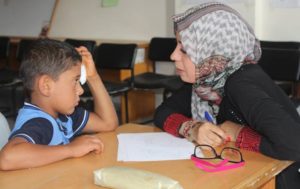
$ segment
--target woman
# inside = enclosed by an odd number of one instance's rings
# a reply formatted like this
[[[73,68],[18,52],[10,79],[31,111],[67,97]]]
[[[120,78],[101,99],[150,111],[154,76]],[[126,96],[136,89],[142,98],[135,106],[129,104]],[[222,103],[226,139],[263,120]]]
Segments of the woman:
[[[282,172],[277,180],[277,188],[295,188],[300,186],[300,176],[298,172],[300,157],[300,118],[293,104],[284,93],[257,64],[261,54],[259,42],[256,38],[251,27],[241,17],[239,13],[227,6],[219,3],[207,3],[190,9],[183,13],[173,17],[175,32],[177,40],[177,46],[170,58],[175,61],[177,71],[181,78],[186,83],[180,90],[165,101],[157,108],[155,116],[155,124],[162,129],[178,137],[184,137],[199,144],[207,144],[213,146],[221,145],[226,140],[235,141],[235,145],[240,148],[258,152],[277,159],[299,161]]]

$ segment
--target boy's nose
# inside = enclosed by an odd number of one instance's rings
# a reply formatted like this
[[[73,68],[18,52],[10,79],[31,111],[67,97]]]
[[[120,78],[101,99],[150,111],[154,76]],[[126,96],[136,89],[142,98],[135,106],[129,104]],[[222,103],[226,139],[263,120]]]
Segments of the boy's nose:
[[[77,93],[79,96],[83,94],[84,90],[82,86],[79,84],[78,86]]]

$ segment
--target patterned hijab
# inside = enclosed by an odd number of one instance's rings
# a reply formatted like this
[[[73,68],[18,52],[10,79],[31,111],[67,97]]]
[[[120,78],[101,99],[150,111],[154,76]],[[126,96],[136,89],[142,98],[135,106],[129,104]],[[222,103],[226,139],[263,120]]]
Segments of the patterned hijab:
[[[238,12],[223,4],[219,3],[206,3],[192,8],[181,14],[173,16],[175,34],[178,33],[181,39],[182,45],[187,54],[195,65],[196,69],[196,81],[193,86],[192,99],[191,103],[193,119],[198,120],[205,120],[203,112],[207,111],[212,114],[216,123],[215,118],[219,111],[219,104],[221,103],[224,93],[224,86],[227,78],[244,64],[258,63],[261,53],[259,42],[256,38],[252,29],[243,19]]]

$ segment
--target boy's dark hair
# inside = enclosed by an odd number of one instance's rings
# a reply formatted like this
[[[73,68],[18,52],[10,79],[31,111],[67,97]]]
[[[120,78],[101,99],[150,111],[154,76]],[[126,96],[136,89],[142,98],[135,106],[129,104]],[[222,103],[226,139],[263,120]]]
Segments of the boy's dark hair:
[[[25,54],[20,67],[20,75],[23,81],[25,89],[28,93],[32,93],[34,83],[37,76],[44,75],[44,74],[48,75],[55,80],[58,79],[59,75],[77,64],[82,61],[81,57],[74,47],[64,42],[48,39],[39,39],[32,43],[28,52]]]

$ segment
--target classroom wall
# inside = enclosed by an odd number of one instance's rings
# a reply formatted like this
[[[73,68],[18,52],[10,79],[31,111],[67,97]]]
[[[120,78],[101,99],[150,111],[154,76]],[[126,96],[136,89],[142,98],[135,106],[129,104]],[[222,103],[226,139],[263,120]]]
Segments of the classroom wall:
[[[173,36],[172,25],[170,18],[174,13],[174,1],[166,0],[119,0],[117,6],[111,7],[101,7],[102,0],[60,0],[57,6],[49,35],[51,37],[61,37],[80,38],[103,39],[134,40],[148,40],[154,36],[160,36],[164,37],[169,36]]]
[[[57,0],[58,3],[51,29],[49,33],[50,37],[65,38],[63,37],[106,39],[135,40],[148,40],[153,36],[174,36],[171,18],[175,13],[179,13],[196,4],[206,0],[119,0],[118,6],[105,8],[101,6],[102,0]],[[253,28],[259,39],[263,40],[290,41],[300,41],[300,23],[297,18],[300,18],[300,7],[289,8],[281,7],[274,7],[272,4],[273,0],[219,0],[228,4],[240,12]],[[49,21],[55,0],[0,0],[0,35],[13,36],[38,37],[43,25]],[[290,2],[288,1],[281,1],[277,0],[277,2]]]
[[[43,26],[48,24],[50,20],[52,11],[54,6],[55,0],[0,0],[0,36],[14,36],[31,37],[35,37],[39,35]]]
[[[256,29],[256,33],[259,39],[263,40],[286,41],[295,41],[300,42],[300,24],[299,20],[300,16],[300,3],[298,7],[288,8],[290,7],[284,7],[284,4],[282,3],[283,6],[277,7],[273,5],[271,0],[256,0],[256,12],[255,17]],[[294,0],[290,2],[295,2]],[[289,1],[284,1],[287,2]]]

